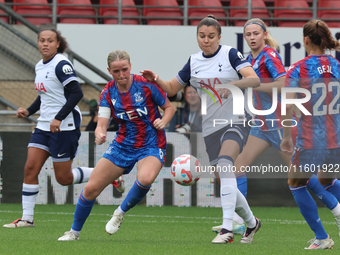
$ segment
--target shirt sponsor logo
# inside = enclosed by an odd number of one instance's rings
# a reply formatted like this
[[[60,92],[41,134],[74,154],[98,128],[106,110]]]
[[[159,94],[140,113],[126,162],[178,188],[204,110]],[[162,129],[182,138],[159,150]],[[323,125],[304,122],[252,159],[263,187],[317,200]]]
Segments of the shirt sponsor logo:
[[[63,66],[62,69],[64,74],[67,75],[73,74],[73,70],[71,66],[67,64]]]
[[[239,58],[243,61],[246,60],[244,56],[243,56],[241,52],[238,52],[237,54]]]

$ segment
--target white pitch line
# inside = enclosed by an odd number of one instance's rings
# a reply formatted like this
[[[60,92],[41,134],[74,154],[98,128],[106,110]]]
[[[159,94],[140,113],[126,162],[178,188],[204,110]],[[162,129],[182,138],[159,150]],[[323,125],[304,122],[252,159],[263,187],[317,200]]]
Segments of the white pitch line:
[[[129,222],[135,222],[156,223],[221,223],[222,218],[218,217],[194,217],[190,216],[168,215],[140,215],[128,214],[123,217],[134,218],[152,218],[149,220],[141,220],[129,219]],[[268,224],[278,224],[287,225],[291,224],[295,225],[308,224],[303,220],[295,220],[273,219],[264,219],[260,218],[261,223]],[[72,215],[75,213],[65,212],[35,212],[35,214],[54,215]],[[91,213],[90,216],[111,216],[112,214]],[[0,213],[17,213],[21,215],[22,211],[8,211],[0,210]],[[337,223],[326,221],[322,221],[322,224],[327,225],[334,225]],[[54,222],[54,221],[58,222],[60,220],[46,220],[46,222]],[[0,219],[0,222],[9,220]],[[107,222],[101,220],[98,222]],[[185,219],[183,220],[176,220],[178,219]],[[44,220],[40,221],[44,223]],[[201,220],[200,222],[196,220]],[[95,220],[90,220],[93,221]]]

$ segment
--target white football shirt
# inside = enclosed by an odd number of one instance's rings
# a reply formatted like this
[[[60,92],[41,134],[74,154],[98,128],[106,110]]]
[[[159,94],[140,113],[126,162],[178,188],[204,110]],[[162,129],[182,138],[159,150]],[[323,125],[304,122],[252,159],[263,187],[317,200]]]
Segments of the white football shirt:
[[[251,116],[249,114],[245,109],[241,115],[233,115],[233,97],[231,92],[226,100],[221,97],[222,105],[220,103],[218,98],[213,92],[202,85],[202,84],[206,84],[214,88],[216,84],[226,84],[232,81],[238,80],[242,78],[238,71],[243,68],[251,65],[238,50],[232,47],[224,45],[220,45],[218,50],[213,55],[205,56],[203,52],[201,51],[195,54],[191,55],[188,61],[176,77],[179,83],[183,85],[190,85],[197,89],[198,93],[201,99],[203,94],[206,94],[207,104],[207,113],[202,116],[202,134],[205,137],[232,123],[242,123]],[[210,91],[217,103],[204,91],[196,88],[205,88]],[[228,124],[216,124],[215,120],[225,120]],[[246,96],[245,89],[242,93]],[[246,97],[244,102],[247,102]]]
[[[46,131],[50,131],[50,124],[60,110],[65,104],[70,93],[65,88],[66,85],[72,81],[78,81],[77,77],[72,64],[66,57],[59,53],[45,63],[41,59],[37,64],[35,68],[36,75],[35,80],[35,88],[41,99],[40,112],[40,116],[38,119],[37,128]],[[61,123],[60,127],[60,131],[73,130],[79,127],[82,119],[81,113],[77,105]]]

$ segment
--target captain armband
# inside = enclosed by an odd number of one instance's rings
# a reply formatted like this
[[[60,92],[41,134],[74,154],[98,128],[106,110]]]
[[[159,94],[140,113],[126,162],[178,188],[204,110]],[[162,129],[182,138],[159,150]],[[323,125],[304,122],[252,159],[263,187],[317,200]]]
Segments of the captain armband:
[[[107,107],[99,107],[98,116],[98,117],[102,117],[110,119],[111,115],[111,109]]]

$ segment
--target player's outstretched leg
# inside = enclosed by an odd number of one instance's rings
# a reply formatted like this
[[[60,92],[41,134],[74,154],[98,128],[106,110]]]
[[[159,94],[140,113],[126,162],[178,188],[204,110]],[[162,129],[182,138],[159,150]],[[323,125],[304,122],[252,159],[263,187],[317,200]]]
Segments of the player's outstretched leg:
[[[95,200],[87,200],[83,195],[83,191],[82,191],[78,200],[74,215],[74,218],[72,227],[70,231],[64,233],[64,235],[59,238],[58,237],[58,241],[69,241],[78,240],[80,232],[85,222],[91,211],[94,204]]]
[[[39,192],[39,184],[27,184],[23,183],[22,194],[22,205],[23,211],[22,218],[15,221],[11,223],[3,225],[3,227],[8,228],[32,227],[35,226],[33,218],[36,199]],[[87,182],[91,173],[94,168],[83,167],[79,167],[72,170],[73,180],[72,184]]]
[[[6,224],[2,226],[6,228],[35,227],[33,219],[35,203],[36,198],[39,192],[39,184],[27,184],[23,183],[22,194],[22,205],[23,211],[22,218],[15,221],[9,224]]]
[[[233,159],[228,156],[222,155],[218,157],[218,163],[217,165],[218,169],[226,169],[227,171],[223,171],[219,172],[220,178],[220,183],[221,203],[223,214],[223,222],[221,231],[219,233],[212,241],[213,244],[221,244],[233,242],[234,236],[232,230],[232,225],[233,217],[235,210],[237,191],[237,186],[236,179],[234,173],[230,170],[234,163]]]
[[[333,214],[335,218],[335,220],[339,229],[339,237],[340,235],[340,205],[337,199],[333,194],[329,192],[329,188],[327,190],[327,186],[328,187],[332,186],[333,183],[338,182],[337,179],[334,179],[331,185],[322,186],[318,180],[318,176],[314,175],[308,180],[307,185],[307,187],[313,191],[320,200],[322,202],[326,205],[328,209],[330,209]]]
[[[116,233],[119,229],[124,217],[123,217],[128,210],[132,208],[140,202],[150,189],[151,186],[145,186],[141,184],[137,179],[136,181],[126,197],[120,206],[115,210],[113,215],[109,222],[106,225],[105,229],[108,234],[112,234]]]
[[[260,220],[255,217],[254,216],[250,208],[248,203],[243,195],[242,195],[240,191],[238,189],[237,195],[237,199],[235,211],[239,216],[243,218],[243,219],[247,225],[247,228],[243,235],[240,242],[243,243],[252,243],[254,238],[255,233],[258,231],[261,226],[261,224]]]
[[[301,213],[312,230],[315,234],[315,241],[306,249],[329,249],[333,247],[334,243],[329,237],[325,231],[322,224],[318,214],[317,206],[315,202],[308,191],[305,185],[304,186],[292,187],[290,189],[299,208]]]
[[[243,235],[245,231],[245,227],[243,219],[236,213],[234,213],[232,225],[232,230],[233,234],[238,235]],[[244,196],[245,198],[247,195],[247,178],[245,173],[241,173],[241,174],[236,175],[237,187]],[[212,227],[212,231],[218,233],[221,231],[222,227],[222,225],[217,225],[219,226],[214,226]],[[220,182],[218,178],[219,184]]]

